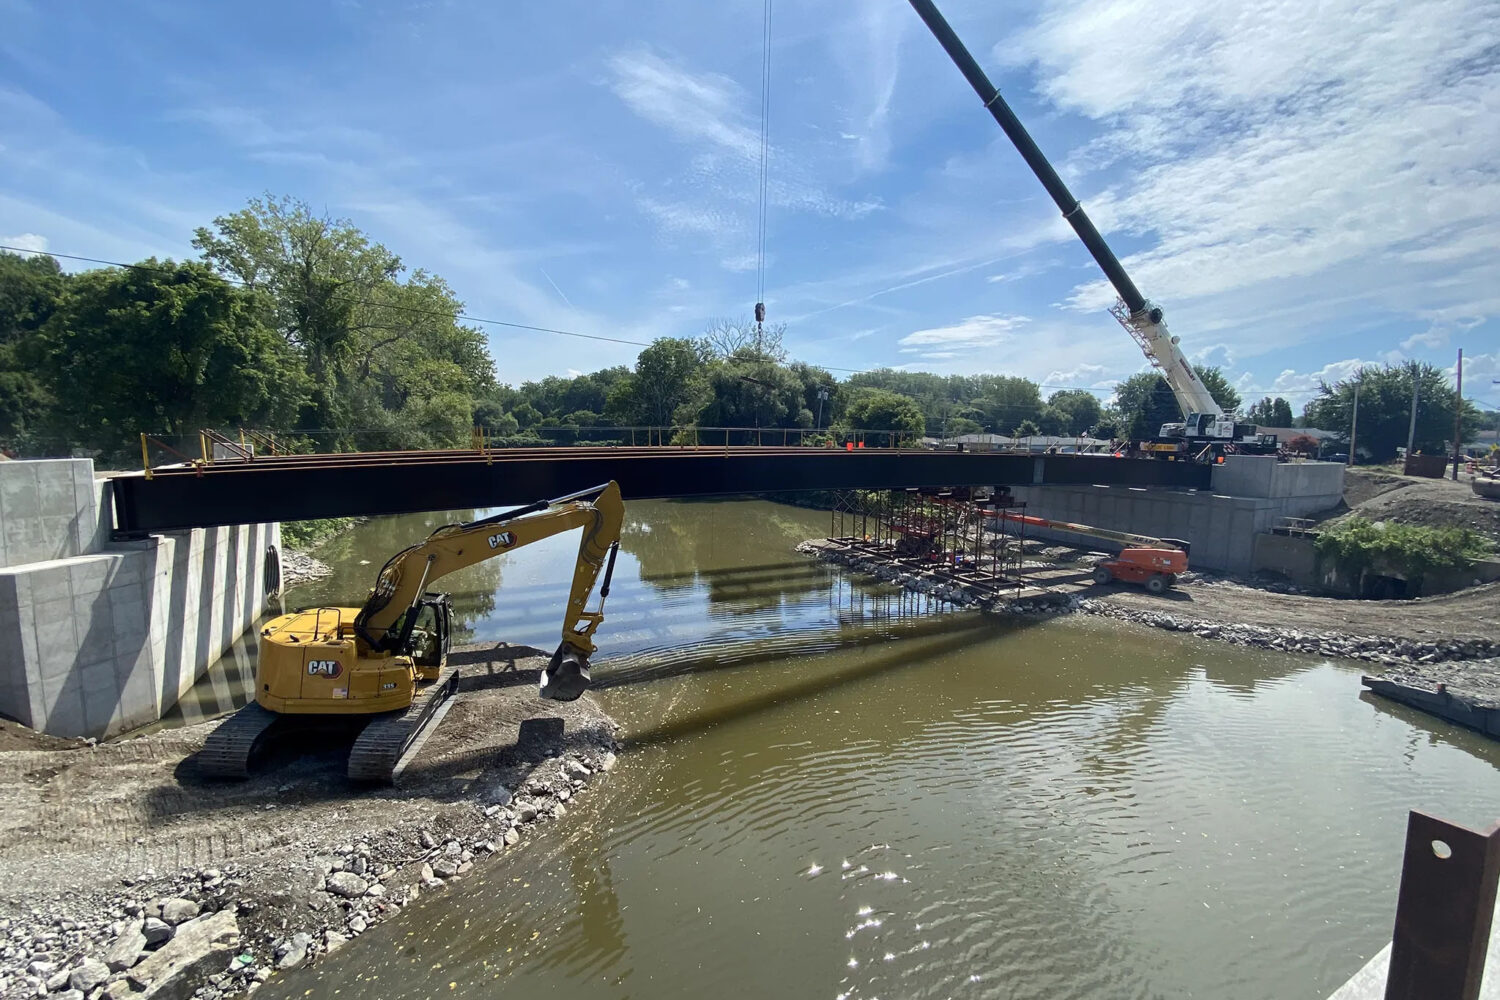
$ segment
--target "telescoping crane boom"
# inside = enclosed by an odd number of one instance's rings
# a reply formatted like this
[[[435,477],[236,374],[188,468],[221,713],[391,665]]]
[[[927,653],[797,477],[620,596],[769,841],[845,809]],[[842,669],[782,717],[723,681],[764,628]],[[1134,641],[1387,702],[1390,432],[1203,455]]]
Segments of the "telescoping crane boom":
[[[1275,439],[1266,440],[1253,426],[1237,424],[1216,402],[1179,347],[1178,338],[1168,332],[1162,309],[1143,296],[1083,209],[993,84],[931,0],[908,0],[967,80],[1042,184],[1115,289],[1120,299],[1111,312],[1139,345],[1150,363],[1162,373],[1184,415],[1184,423],[1168,423],[1161,428],[1161,443],[1175,451],[1226,450],[1275,451]]]

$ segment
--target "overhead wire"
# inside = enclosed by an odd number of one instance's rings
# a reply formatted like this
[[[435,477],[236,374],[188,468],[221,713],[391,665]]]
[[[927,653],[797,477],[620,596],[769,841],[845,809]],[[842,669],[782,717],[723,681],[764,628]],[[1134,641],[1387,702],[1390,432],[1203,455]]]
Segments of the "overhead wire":
[[[459,311],[438,310],[355,298],[353,304],[384,308],[415,315],[422,315],[506,328],[637,347],[651,347],[653,342],[613,337],[477,316]],[[163,273],[174,273],[168,268],[30,248],[0,244],[0,250],[127,269]],[[1045,383],[1035,383],[1039,389],[1078,390],[1093,393],[1112,393],[1113,389]],[[869,374],[882,368],[851,368],[820,364],[811,367],[848,374]],[[727,360],[750,361],[765,361],[764,355],[726,355]],[[241,287],[253,287],[252,283],[218,274],[225,282]],[[1270,393],[1284,390],[1255,387],[1245,387],[1239,391],[1250,393]],[[1171,395],[1169,388],[1164,394]],[[1004,404],[1022,406],[1026,404]]]

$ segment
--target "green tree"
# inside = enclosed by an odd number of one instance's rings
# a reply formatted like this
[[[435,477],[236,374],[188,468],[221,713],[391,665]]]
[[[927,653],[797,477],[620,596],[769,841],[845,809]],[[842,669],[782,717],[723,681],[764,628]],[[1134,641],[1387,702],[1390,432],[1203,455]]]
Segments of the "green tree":
[[[1377,462],[1391,460],[1407,442],[1414,386],[1419,390],[1414,446],[1418,451],[1444,452],[1452,436],[1457,395],[1445,371],[1433,365],[1413,360],[1397,365],[1365,367],[1351,377],[1331,385],[1320,384],[1317,397],[1307,406],[1308,425],[1335,432],[1347,447],[1356,385],[1359,389],[1357,449]],[[1473,428],[1480,414],[1470,401],[1464,400],[1464,425]]]
[[[54,258],[41,255],[23,256],[10,253],[0,253],[0,447],[26,448],[35,445],[52,404],[52,395],[39,369],[42,352],[40,330],[60,304],[68,281]]]
[[[896,436],[890,443],[920,438],[925,431],[925,421],[921,409],[914,400],[886,390],[864,387],[851,392],[839,425],[848,430],[873,430],[894,432]]]
[[[1246,420],[1251,423],[1272,427],[1291,427],[1295,418],[1290,403],[1282,397],[1273,398],[1266,396],[1250,407],[1246,414]]]
[[[1061,390],[1053,393],[1048,399],[1047,406],[1061,414],[1061,430],[1054,432],[1070,436],[1083,436],[1100,421],[1102,414],[1102,407],[1098,399],[1093,393],[1086,390]]]
[[[707,369],[708,401],[699,411],[695,422],[702,426],[733,427],[812,427],[815,414],[804,405],[802,383],[790,370],[770,360],[751,361],[716,361]]]
[[[628,384],[630,406],[634,412],[633,421],[660,426],[671,424],[681,409],[695,410],[701,407],[706,386],[705,369],[708,353],[702,342],[683,338],[659,338],[639,353],[635,366],[633,383]]]
[[[193,242],[213,269],[265,294],[270,324],[300,353],[314,389],[299,422],[305,428],[381,428],[383,444],[421,447],[434,441],[461,444],[472,416],[472,397],[493,383],[493,367],[482,332],[457,322],[462,306],[442,279],[419,269],[406,276],[401,259],[346,220],[315,215],[303,201],[253,198],[246,208],[214,220],[213,228],[198,228]],[[414,427],[411,443],[401,441],[402,427]],[[462,415],[462,397],[470,398],[470,414]]]
[[[1016,437],[1029,437],[1038,435],[1042,433],[1040,427],[1034,422],[1028,419],[1021,422],[1013,431],[1011,436]]]
[[[127,451],[140,431],[184,435],[200,427],[253,423],[277,426],[287,423],[305,397],[307,385],[293,350],[260,320],[266,311],[257,294],[231,286],[202,264],[152,260],[129,269],[87,271],[70,279],[68,293],[42,330],[46,368],[54,385],[59,419],[67,423],[80,443],[114,452]]]

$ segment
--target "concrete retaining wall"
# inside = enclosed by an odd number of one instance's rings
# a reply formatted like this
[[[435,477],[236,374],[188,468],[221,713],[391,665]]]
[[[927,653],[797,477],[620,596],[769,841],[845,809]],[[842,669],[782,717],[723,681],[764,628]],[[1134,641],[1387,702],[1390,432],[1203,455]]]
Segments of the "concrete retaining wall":
[[[1299,587],[1310,588],[1320,587],[1322,583],[1318,570],[1318,560],[1315,548],[1311,538],[1264,533],[1256,536],[1254,542],[1252,572],[1263,571],[1280,574]]]
[[[8,541],[0,577],[0,712],[38,730],[65,736],[110,736],[156,720],[255,621],[265,606],[264,571],[267,548],[280,546],[280,525],[267,524],[191,530],[120,543],[107,542],[111,522],[107,480],[95,481],[89,459],[0,463],[0,530]]]
[[[1191,546],[1189,561],[1194,568],[1241,574],[1252,572],[1257,535],[1279,525],[1283,517],[1303,517],[1335,507],[1342,499],[1344,466],[1334,463],[1280,463],[1273,457],[1229,456],[1223,465],[1215,467],[1212,492],[1100,486],[1015,486],[1011,493],[1028,504],[1027,513],[1046,518],[1159,537],[1187,539]],[[1100,543],[1067,533],[1026,527],[1026,536],[1097,547]]]

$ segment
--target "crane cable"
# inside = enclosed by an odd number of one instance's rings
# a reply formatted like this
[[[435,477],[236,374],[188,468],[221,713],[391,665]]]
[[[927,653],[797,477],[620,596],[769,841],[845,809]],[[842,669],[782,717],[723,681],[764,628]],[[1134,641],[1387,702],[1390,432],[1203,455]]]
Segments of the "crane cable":
[[[759,335],[765,318],[765,258],[767,219],[767,185],[769,150],[771,29],[772,0],[764,0],[761,111],[761,139],[759,169],[757,274],[757,294],[754,312]]]

